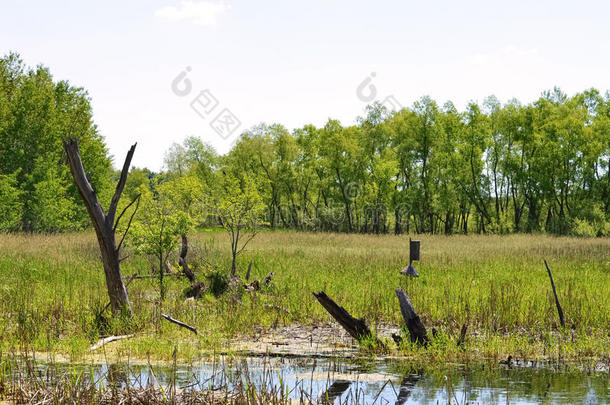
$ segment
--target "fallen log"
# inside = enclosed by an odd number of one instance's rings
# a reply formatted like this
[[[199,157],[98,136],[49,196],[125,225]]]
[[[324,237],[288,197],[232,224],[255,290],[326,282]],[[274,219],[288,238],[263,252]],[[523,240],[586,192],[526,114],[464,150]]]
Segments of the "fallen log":
[[[171,322],[189,330],[195,334],[195,335],[199,335],[197,329],[187,324],[173,318],[165,314],[161,314],[162,317],[170,322]]]
[[[118,340],[130,338],[134,336],[134,333],[129,335],[110,336],[105,338],[104,338],[99,341],[95,345],[91,346],[90,351],[94,351],[100,348],[106,344]]]
[[[550,281],[552,288],[559,317],[561,326],[565,328],[565,320],[562,308],[559,301],[551,272],[551,271],[545,259],[544,261],[550,280]]]
[[[411,341],[426,346],[429,341],[426,330],[423,324],[414,309],[411,301],[404,291],[397,287],[396,292],[402,315],[409,332]]]
[[[337,304],[323,291],[313,294],[319,302],[340,325],[354,338],[357,340],[373,336],[364,319],[357,319],[351,316],[347,311],[347,310]]]

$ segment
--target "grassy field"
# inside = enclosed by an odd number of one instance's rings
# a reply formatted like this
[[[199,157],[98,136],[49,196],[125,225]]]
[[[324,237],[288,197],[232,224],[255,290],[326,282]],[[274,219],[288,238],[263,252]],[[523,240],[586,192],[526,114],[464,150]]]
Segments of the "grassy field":
[[[135,316],[132,323],[109,319],[108,312],[102,311],[107,301],[104,279],[94,233],[54,235],[0,235],[0,347],[3,352],[29,350],[63,353],[73,359],[86,355],[90,345],[104,334],[135,332],[136,338],[117,343],[118,349],[135,357],[170,358],[175,347],[181,359],[195,359],[204,351],[227,346],[233,338],[282,325],[330,322],[330,318],[312,295],[313,291],[323,290],[356,317],[365,317],[370,325],[401,324],[401,315],[394,291],[399,285],[406,291],[428,329],[436,328],[439,333],[427,350],[406,345],[392,354],[425,359],[499,358],[508,355],[529,358],[604,359],[610,355],[610,240],[562,238],[539,235],[487,236],[417,236],[422,242],[422,259],[416,266],[421,278],[408,280],[398,272],[408,263],[408,237],[280,232],[259,234],[238,261],[242,277],[249,262],[253,261],[252,278],[261,279],[270,271],[274,272],[273,283],[254,298],[248,294],[226,293],[218,298],[209,293],[195,303],[185,302],[183,291],[188,285],[186,280],[168,276],[168,296],[160,304],[156,279],[135,280],[128,290]],[[210,261],[227,274],[230,264],[227,238],[224,233],[204,232],[192,237],[189,261],[195,267],[198,278],[207,283],[205,275],[213,271]],[[566,328],[560,328],[553,297],[543,259],[549,261],[566,318]],[[150,263],[144,258],[129,257],[123,264],[124,277],[133,274],[150,274]],[[202,332],[199,338],[159,318],[161,311],[195,326]],[[469,333],[464,350],[459,350],[455,344],[460,327],[468,322]]]

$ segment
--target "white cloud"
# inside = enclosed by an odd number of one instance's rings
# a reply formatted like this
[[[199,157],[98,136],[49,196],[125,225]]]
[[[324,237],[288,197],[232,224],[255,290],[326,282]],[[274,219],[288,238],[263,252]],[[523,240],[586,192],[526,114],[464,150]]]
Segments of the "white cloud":
[[[192,1],[186,0],[180,2],[179,6],[168,6],[157,9],[154,16],[172,22],[191,22],[200,25],[206,26],[215,25],[219,16],[229,10],[232,7],[224,1]]]

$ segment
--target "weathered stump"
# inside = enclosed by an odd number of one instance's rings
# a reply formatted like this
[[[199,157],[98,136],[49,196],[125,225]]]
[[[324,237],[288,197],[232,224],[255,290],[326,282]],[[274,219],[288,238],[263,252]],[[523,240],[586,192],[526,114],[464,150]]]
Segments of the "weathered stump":
[[[339,324],[354,338],[357,340],[373,336],[364,319],[357,319],[350,315],[347,310],[337,304],[322,290],[320,293],[312,293],[320,303]]]
[[[201,298],[201,297],[206,290],[207,288],[203,282],[196,282],[186,289],[185,294],[186,298],[192,298],[196,299]]]
[[[404,291],[398,287],[396,290],[396,294],[399,301],[401,312],[410,335],[411,342],[416,342],[419,344],[426,346],[429,341],[426,330],[423,324],[414,309],[411,301]]]
[[[179,264],[182,268],[184,275],[188,278],[191,283],[195,283],[195,275],[193,270],[189,267],[186,259],[188,251],[188,240],[186,234],[181,236],[182,243],[180,255],[179,260]]]
[[[263,284],[266,286],[268,286],[271,282],[272,278],[274,274],[273,271],[270,271],[265,277],[263,280]]]

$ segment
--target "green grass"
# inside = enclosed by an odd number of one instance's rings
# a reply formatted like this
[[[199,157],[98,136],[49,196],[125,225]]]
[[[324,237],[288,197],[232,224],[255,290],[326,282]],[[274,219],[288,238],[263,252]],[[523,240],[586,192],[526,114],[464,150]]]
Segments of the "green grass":
[[[252,278],[261,279],[270,271],[275,272],[272,285],[254,298],[244,292],[237,301],[230,292],[217,299],[209,293],[195,303],[185,303],[182,292],[188,285],[187,280],[168,277],[168,294],[164,303],[159,304],[156,280],[135,280],[128,291],[134,312],[134,322],[130,325],[120,320],[109,319],[108,312],[99,314],[108,300],[95,236],[91,233],[56,235],[0,235],[0,347],[3,351],[16,350],[54,351],[75,358],[87,353],[89,345],[104,333],[137,332],[137,338],[115,344],[130,356],[169,359],[176,347],[181,358],[197,358],[203,351],[230,347],[231,338],[251,334],[257,328],[270,328],[287,324],[329,322],[330,318],[311,293],[322,290],[356,317],[365,317],[369,324],[401,324],[401,317],[394,289],[399,286],[406,290],[427,329],[436,328],[439,333],[427,350],[406,345],[393,354],[417,358],[435,359],[496,358],[507,355],[531,358],[601,359],[610,355],[610,239],[581,239],[532,235],[494,236],[417,236],[422,242],[422,261],[415,264],[421,278],[408,280],[398,273],[408,262],[408,237],[284,232],[266,232],[257,236],[238,261],[242,277],[249,262],[253,261]],[[200,280],[206,282],[205,273],[212,270],[203,260],[214,263],[228,273],[230,263],[227,236],[218,232],[203,232],[192,237],[189,258]],[[566,329],[560,326],[543,258],[549,262],[566,318]],[[145,259],[131,257],[123,263],[123,274],[150,274],[150,264]],[[199,338],[159,318],[160,311],[197,327],[202,332]],[[469,334],[463,351],[454,345],[463,323],[469,324]],[[287,313],[271,307],[288,309]],[[374,350],[367,345],[363,352]]]

